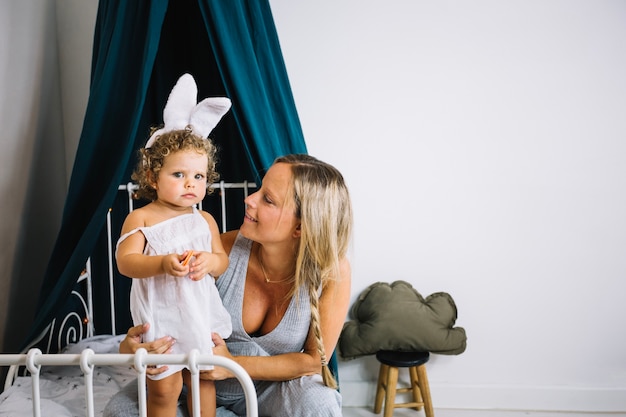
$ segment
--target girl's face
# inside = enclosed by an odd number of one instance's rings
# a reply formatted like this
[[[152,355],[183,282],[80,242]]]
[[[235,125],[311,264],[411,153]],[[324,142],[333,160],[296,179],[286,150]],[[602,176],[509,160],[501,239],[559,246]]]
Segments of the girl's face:
[[[165,157],[163,165],[154,184],[158,201],[174,208],[187,208],[197,204],[204,199],[206,194],[208,157],[205,153],[199,153],[194,150],[183,150],[171,154]]]
[[[293,198],[292,174],[290,164],[278,163],[270,167],[263,179],[261,188],[256,192],[250,195],[245,199],[246,211],[240,231],[245,237],[263,244],[264,243],[284,241],[299,237],[299,228],[300,222],[295,213],[295,204]]]

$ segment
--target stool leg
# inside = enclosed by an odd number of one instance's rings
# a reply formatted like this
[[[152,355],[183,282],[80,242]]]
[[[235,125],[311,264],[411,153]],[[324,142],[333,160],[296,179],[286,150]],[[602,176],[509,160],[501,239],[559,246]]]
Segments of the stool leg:
[[[409,368],[410,380],[411,385],[411,389],[413,396],[413,401],[416,403],[423,404],[423,400],[420,392],[419,379],[417,371],[418,366],[414,366]],[[419,411],[423,407],[417,406],[414,408]]]
[[[378,379],[376,393],[374,409],[374,413],[379,414],[382,409],[383,400],[385,392],[385,383],[387,378],[388,370],[388,366],[384,364],[381,364]]]
[[[394,409],[395,403],[396,390],[398,377],[398,367],[389,366],[387,373],[386,386],[386,391],[384,411],[384,417],[392,417]]]
[[[434,414],[430,391],[426,369],[426,365],[421,365],[417,367],[418,381],[424,404],[424,410],[426,417],[434,417]]]

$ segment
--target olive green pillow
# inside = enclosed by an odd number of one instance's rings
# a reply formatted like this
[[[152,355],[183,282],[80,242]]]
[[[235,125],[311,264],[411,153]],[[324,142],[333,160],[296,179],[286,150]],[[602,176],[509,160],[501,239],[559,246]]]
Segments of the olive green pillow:
[[[457,316],[457,309],[454,301],[450,295],[444,292],[433,293],[424,299],[407,281],[396,281],[392,283],[377,282],[365,289],[351,308],[351,320],[344,324],[338,346],[340,355],[346,360],[375,353],[380,350],[423,351],[448,355],[456,355],[465,351],[467,337],[463,327],[454,327]]]

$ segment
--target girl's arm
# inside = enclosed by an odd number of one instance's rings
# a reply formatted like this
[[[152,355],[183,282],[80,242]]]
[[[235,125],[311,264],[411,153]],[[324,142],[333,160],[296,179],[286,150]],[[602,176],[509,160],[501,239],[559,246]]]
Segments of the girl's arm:
[[[211,232],[211,253],[207,252],[202,252],[194,253],[195,257],[189,264],[189,277],[194,280],[202,279],[207,273],[216,278],[226,270],[229,262],[228,257],[221,240],[218,226],[213,216],[206,212],[202,211],[202,214],[208,225]]]
[[[187,253],[183,253],[181,256],[174,254],[159,256],[148,256],[143,253],[146,243],[145,236],[140,232],[136,232],[124,239],[118,246],[116,253],[116,260],[119,271],[123,275],[134,278],[148,278],[166,272],[174,276],[182,277],[186,276],[189,270],[189,266],[182,265],[181,262]],[[122,227],[122,235],[145,225],[143,211],[142,209],[137,209],[128,214]]]

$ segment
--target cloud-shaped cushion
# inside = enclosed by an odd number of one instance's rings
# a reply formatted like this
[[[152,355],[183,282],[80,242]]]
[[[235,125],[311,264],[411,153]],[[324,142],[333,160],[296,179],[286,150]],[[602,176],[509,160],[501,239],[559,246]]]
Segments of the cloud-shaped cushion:
[[[456,355],[465,351],[467,337],[463,327],[454,327],[457,316],[457,308],[451,296],[444,292],[433,293],[424,299],[407,281],[396,281],[392,283],[376,282],[363,291],[351,309],[352,320],[345,323],[340,337],[338,346],[340,355],[346,359],[373,354],[380,350],[422,351],[450,355]]]

